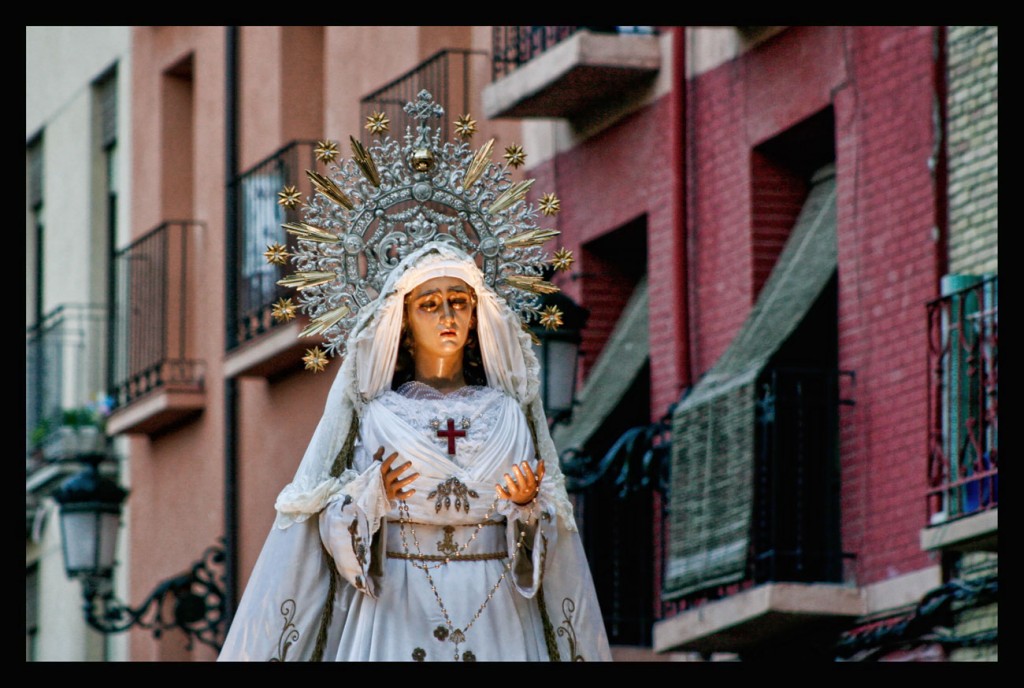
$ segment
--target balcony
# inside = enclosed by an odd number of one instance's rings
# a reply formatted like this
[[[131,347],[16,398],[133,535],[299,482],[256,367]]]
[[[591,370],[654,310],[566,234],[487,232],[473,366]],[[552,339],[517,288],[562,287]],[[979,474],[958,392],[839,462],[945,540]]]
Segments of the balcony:
[[[196,223],[185,221],[168,221],[114,254],[115,299],[112,308],[112,343],[110,395],[115,408],[107,423],[108,434],[158,434],[202,412],[205,405],[203,386],[204,362],[188,358],[189,286],[197,283],[197,277],[190,273],[187,257],[189,231]]]
[[[63,304],[52,311],[26,331],[26,516],[31,520],[36,504],[66,477],[81,468],[76,464],[84,455],[106,450],[105,436],[95,427],[75,427],[79,416],[73,410],[86,409],[105,386],[106,308],[96,304]]]
[[[921,547],[926,550],[966,551],[997,548],[998,541],[998,276],[983,278],[965,275],[950,275],[943,280],[945,295],[927,305],[929,340],[928,363],[928,424],[929,430],[927,511],[930,520],[921,533]]]
[[[297,240],[281,228],[284,223],[301,221],[301,207],[287,208],[278,203],[278,194],[285,186],[293,186],[306,198],[313,193],[305,170],[320,170],[314,152],[315,142],[293,141],[236,178],[238,227],[235,235],[232,270],[234,287],[228,298],[229,326],[225,375],[268,377],[301,365],[302,352],[312,344],[299,339],[299,334],[306,323],[304,317],[281,322],[272,317],[273,305],[280,298],[295,298],[294,290],[278,285],[279,280],[292,272],[294,266],[267,263],[264,254],[269,244],[284,244],[291,252]]]
[[[839,546],[836,450],[838,410],[838,378],[835,372],[813,369],[771,367],[763,373],[757,385],[755,455],[752,483],[753,501],[744,579],[731,583],[717,583],[701,588],[691,582],[681,593],[663,593],[663,619],[654,624],[654,650],[659,652],[682,651],[760,654],[787,643],[794,647],[829,641],[852,620],[865,613],[861,590],[844,583],[844,555]],[[693,570],[707,569],[707,580],[723,579],[721,560],[728,554],[724,545],[721,551],[674,558],[665,570],[665,581],[693,579]]]
[[[405,132],[405,125],[400,123],[412,124],[404,108],[407,103],[416,101],[417,94],[424,89],[431,93],[435,102],[443,107],[444,112],[436,126],[449,137],[453,136],[455,118],[472,111],[472,95],[479,89],[474,87],[475,60],[483,63],[487,56],[487,52],[458,49],[443,49],[409,71],[361,99],[360,106],[363,121],[373,113],[383,112],[391,123],[391,136],[399,139]],[[372,135],[363,127],[362,136],[364,145],[369,145]]]
[[[658,36],[651,31],[642,33],[634,30],[647,30],[652,27],[506,26],[494,28],[493,51],[493,82],[483,90],[484,114],[489,118],[575,118],[605,100],[620,98],[623,93],[652,80],[661,68],[661,48]]]

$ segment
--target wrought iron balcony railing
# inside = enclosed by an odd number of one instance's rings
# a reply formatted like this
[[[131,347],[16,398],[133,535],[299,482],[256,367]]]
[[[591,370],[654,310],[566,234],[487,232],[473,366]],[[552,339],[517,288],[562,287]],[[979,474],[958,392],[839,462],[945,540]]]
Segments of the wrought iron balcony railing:
[[[929,336],[928,367],[929,375],[928,425],[929,429],[927,506],[930,525],[936,525],[998,507],[998,276],[969,280],[975,283],[929,303],[927,309]]]
[[[495,26],[493,30],[492,49],[492,81],[496,81],[557,45],[583,29],[596,33],[639,34],[657,34],[657,29],[652,26]]]
[[[96,393],[105,388],[106,311],[104,306],[96,304],[63,304],[50,312],[39,322],[28,328],[26,334],[26,451],[32,454],[62,422],[65,409],[82,408],[95,401]]]
[[[564,40],[585,27],[581,26],[494,26],[493,33],[492,80],[497,80]]]
[[[278,204],[278,194],[285,186],[293,186],[306,198],[312,193],[305,170],[318,170],[314,151],[316,143],[309,141],[293,141],[237,177],[236,183],[238,188],[238,230],[237,251],[233,258],[234,289],[233,312],[228,314],[235,327],[229,328],[227,349],[231,350],[237,346],[265,334],[281,324],[271,316],[273,303],[280,298],[294,296],[293,290],[279,286],[276,282],[291,272],[293,266],[268,263],[264,256],[269,244],[280,243],[293,250],[296,239],[281,228],[284,223],[301,221],[301,210],[299,206],[290,209]]]
[[[444,107],[444,114],[441,120],[441,129],[449,138],[454,136],[453,126],[456,118],[471,111],[472,107],[471,95],[474,91],[471,58],[486,58],[487,52],[458,49],[442,49],[413,69],[361,99],[361,113],[363,123],[373,112],[383,112],[390,122],[390,135],[399,139],[405,133],[406,125],[412,122],[403,109],[407,102],[415,102],[417,94],[424,89],[432,94],[435,102]],[[372,137],[365,127],[362,131],[362,140],[365,146]]]
[[[753,575],[755,582],[841,582],[843,556],[839,536],[838,408],[838,383],[840,375],[851,375],[828,370],[778,367],[764,372],[757,407],[758,432],[754,479],[753,556]]]
[[[111,358],[110,394],[116,407],[123,406],[154,389],[169,386],[198,388],[202,383],[202,362],[187,358],[188,284],[195,284],[195,276],[190,274],[188,260],[188,230],[197,223],[186,221],[167,221],[114,254],[115,296],[111,309],[113,354]]]

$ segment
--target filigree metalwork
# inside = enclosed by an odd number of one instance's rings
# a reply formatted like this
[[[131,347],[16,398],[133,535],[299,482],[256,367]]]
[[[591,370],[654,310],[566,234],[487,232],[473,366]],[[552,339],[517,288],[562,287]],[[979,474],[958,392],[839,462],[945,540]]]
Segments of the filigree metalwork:
[[[216,576],[212,568],[214,564],[223,565],[225,558],[223,545],[209,547],[189,571],[161,582],[140,606],[134,609],[117,602],[108,581],[87,578],[83,579],[84,610],[86,623],[102,633],[122,632],[134,626],[150,630],[157,639],[167,630],[180,629],[187,637],[186,646],[190,650],[196,640],[219,651],[225,630],[223,622],[225,614],[224,575]],[[165,610],[173,598],[173,618],[166,618]]]
[[[452,525],[446,525],[443,529],[444,535],[442,540],[437,542],[437,548],[440,553],[451,555],[455,554],[459,551],[459,547],[454,541],[453,537],[455,529]]]
[[[462,510],[468,513],[470,509],[469,497],[479,498],[479,494],[474,490],[470,489],[457,478],[452,476],[437,485],[437,487],[428,494],[427,499],[435,499],[435,512],[440,512],[441,508],[450,509],[452,505],[452,498],[454,495],[454,505],[456,511]]]
[[[338,160],[325,175],[310,176],[316,189],[304,208],[304,223],[288,225],[297,239],[291,260],[297,275],[280,283],[299,288],[300,308],[313,320],[346,306],[345,316],[332,320],[321,330],[326,354],[344,354],[345,338],[358,319],[361,309],[378,296],[389,274],[405,256],[429,242],[442,241],[456,245],[477,261],[487,282],[527,324],[539,317],[539,289],[555,288],[541,279],[549,256],[538,243],[513,241],[520,235],[537,231],[537,211],[525,198],[531,181],[513,182],[509,165],[491,162],[491,141],[475,152],[466,142],[443,142],[441,130],[427,123],[443,114],[443,108],[424,90],[404,109],[416,120],[401,140],[386,136],[358,149],[354,158]]]

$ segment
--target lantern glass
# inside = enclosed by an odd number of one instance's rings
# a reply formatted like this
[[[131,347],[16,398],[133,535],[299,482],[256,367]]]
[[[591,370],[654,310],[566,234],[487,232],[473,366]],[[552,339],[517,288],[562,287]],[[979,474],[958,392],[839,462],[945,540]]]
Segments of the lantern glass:
[[[119,522],[119,510],[111,509],[109,505],[94,503],[80,503],[72,505],[65,505],[61,512],[62,531],[66,571],[69,577],[83,574],[89,576],[110,576],[113,571]]]
[[[572,340],[550,337],[543,338],[540,346],[535,346],[534,350],[541,367],[540,374],[544,407],[547,414],[552,417],[570,411],[572,407],[575,391],[578,344]]]

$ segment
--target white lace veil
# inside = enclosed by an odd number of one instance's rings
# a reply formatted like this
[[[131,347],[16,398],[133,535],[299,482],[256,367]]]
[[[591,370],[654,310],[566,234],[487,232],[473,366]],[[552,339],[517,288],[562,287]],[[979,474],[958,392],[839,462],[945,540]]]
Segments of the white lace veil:
[[[363,308],[362,313],[347,341],[347,353],[329,393],[323,414],[292,481],[281,491],[275,504],[277,514],[275,526],[283,529],[317,514],[355,474],[351,471],[331,476],[332,468],[349,435],[354,414],[358,414],[365,403],[390,387],[401,333],[405,295],[423,281],[442,276],[457,277],[473,288],[477,295],[477,331],[488,385],[502,390],[517,400],[535,431],[537,453],[546,463],[546,480],[554,487],[562,487],[564,479],[558,467],[557,453],[549,434],[539,394],[539,364],[533,351],[529,334],[523,330],[520,318],[485,282],[481,270],[465,252],[450,242],[433,241],[410,254],[395,267],[377,299]],[[567,498],[558,508],[570,529],[576,530]]]

